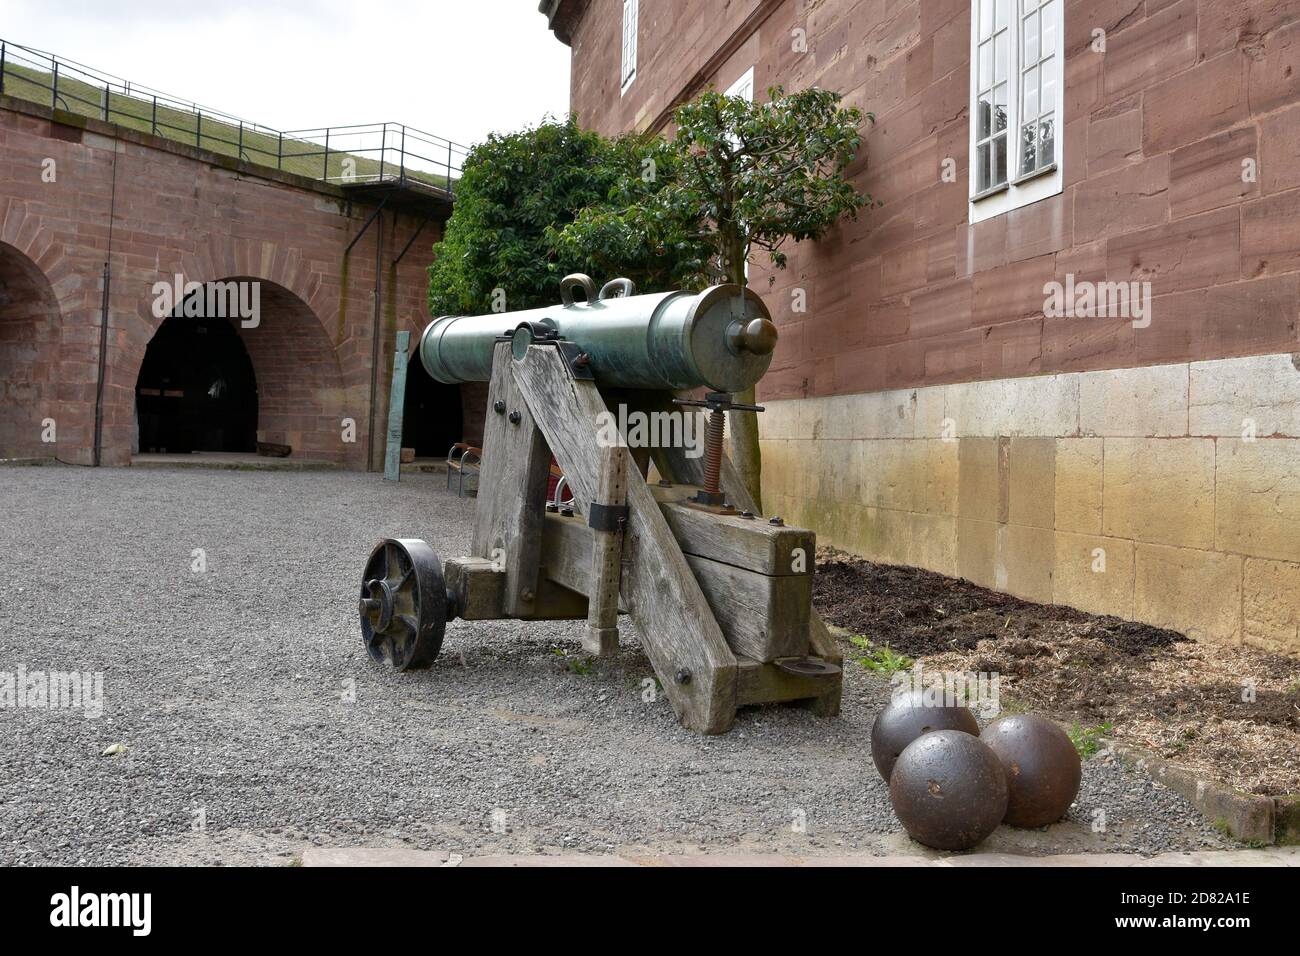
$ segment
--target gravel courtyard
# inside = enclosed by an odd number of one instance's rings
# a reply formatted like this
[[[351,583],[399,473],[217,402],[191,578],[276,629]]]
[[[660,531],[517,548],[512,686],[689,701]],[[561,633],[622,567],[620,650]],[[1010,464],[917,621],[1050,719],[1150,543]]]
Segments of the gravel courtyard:
[[[704,738],[680,728],[665,700],[643,702],[641,681],[652,673],[628,624],[620,656],[588,666],[578,651],[578,623],[453,623],[432,670],[399,676],[372,664],[360,642],[355,601],[361,569],[373,541],[382,536],[423,536],[445,557],[468,550],[473,501],[445,493],[439,476],[406,476],[398,486],[361,474],[46,467],[0,469],[0,672],[73,671],[103,674],[103,716],[67,709],[0,709],[0,864],[291,863],[310,845],[442,849],[460,853],[647,852],[929,853],[902,834],[868,754],[870,721],[889,696],[888,683],[853,664],[847,665],[842,718],[825,722],[798,708],[746,709],[726,737]],[[1082,790],[1067,820],[1042,832],[1000,828],[980,849],[1023,853],[1160,851],[1230,846],[1179,797],[1118,763],[1087,761]],[[199,548],[207,569],[195,571]]]

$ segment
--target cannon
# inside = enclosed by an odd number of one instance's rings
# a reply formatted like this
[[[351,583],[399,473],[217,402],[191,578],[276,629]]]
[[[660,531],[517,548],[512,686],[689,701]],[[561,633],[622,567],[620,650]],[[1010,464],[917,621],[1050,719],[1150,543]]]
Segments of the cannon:
[[[778,333],[758,295],[737,285],[638,295],[628,279],[614,279],[598,290],[590,278],[576,274],[562,280],[556,306],[511,313],[440,317],[426,327],[417,350],[429,374],[443,383],[490,382],[471,553],[443,561],[423,540],[386,538],[372,552],[363,574],[359,606],[363,641],[372,658],[401,670],[431,666],[439,653],[447,621],[586,619],[582,649],[599,657],[618,652],[620,614],[634,626],[663,691],[683,725],[703,733],[726,732],[739,706],[801,701],[827,717],[839,713],[842,656],[810,602],[816,539],[812,531],[760,516],[723,449],[727,413],[763,411],[759,406],[737,404],[732,396],[758,382],[770,364]],[[574,498],[568,506],[545,500],[553,455]],[[658,423],[647,435],[627,423]]]

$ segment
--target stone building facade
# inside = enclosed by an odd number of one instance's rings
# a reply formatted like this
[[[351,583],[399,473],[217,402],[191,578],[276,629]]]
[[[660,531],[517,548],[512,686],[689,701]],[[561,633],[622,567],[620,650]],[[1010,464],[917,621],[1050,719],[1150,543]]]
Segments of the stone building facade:
[[[793,247],[784,271],[752,263],[751,282],[767,301],[782,332],[772,369],[759,387],[766,509],[815,528],[821,540],[879,560],[923,567],[1031,598],[1173,627],[1203,639],[1300,653],[1300,4],[1265,0],[546,0],[540,5],[557,37],[572,47],[572,108],[582,124],[605,133],[671,130],[671,109],[707,86],[765,97],[769,86],[830,88],[875,117],[851,173],[855,185],[884,204],[822,240]]]
[[[256,378],[256,440],[292,447],[292,455],[358,469],[382,465],[395,332],[409,328],[415,341],[427,322],[428,248],[440,235],[442,222],[391,207],[346,254],[376,208],[335,185],[232,159],[182,144],[2,95],[0,118],[0,459],[52,459],[87,465],[95,459],[96,406],[102,390],[101,464],[127,465],[139,440],[138,391],[142,362],[163,320],[155,314],[155,283],[253,281],[260,287],[260,320],[254,328],[233,322]],[[482,395],[456,404],[451,432],[464,436],[481,435]],[[380,309],[375,308],[376,268],[382,272]],[[100,369],[100,334],[106,343]],[[415,236],[408,255],[398,255]]]

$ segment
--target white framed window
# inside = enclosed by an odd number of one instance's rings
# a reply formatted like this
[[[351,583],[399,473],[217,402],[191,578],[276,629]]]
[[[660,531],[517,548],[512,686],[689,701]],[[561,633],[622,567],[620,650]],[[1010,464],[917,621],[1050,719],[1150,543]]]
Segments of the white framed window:
[[[971,93],[970,164],[970,220],[974,223],[1062,192],[1062,161],[1063,115],[1062,104],[1064,49],[1062,14],[1063,0],[972,0],[970,87]]]
[[[621,51],[621,83],[620,94],[625,93],[632,83],[636,75],[637,46],[639,15],[639,0],[623,0],[622,36]]]
[[[753,101],[754,79],[754,69],[752,65],[744,74],[726,90],[724,95],[731,96],[737,96],[751,102]]]

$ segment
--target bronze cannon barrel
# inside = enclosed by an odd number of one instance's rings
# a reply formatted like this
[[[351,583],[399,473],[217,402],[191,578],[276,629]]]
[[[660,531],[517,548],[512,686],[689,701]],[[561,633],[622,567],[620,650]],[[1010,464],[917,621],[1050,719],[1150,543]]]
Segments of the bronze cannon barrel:
[[[755,292],[734,284],[716,285],[698,293],[679,291],[632,295],[630,280],[612,279],[597,293],[591,279],[575,274],[561,282],[561,302],[551,307],[473,316],[443,316],[430,323],[420,339],[419,354],[430,376],[446,384],[490,380],[493,350],[499,336],[513,336],[517,355],[541,335],[571,342],[588,356],[588,366],[598,384],[617,387],[682,390],[704,387],[720,392],[740,392],[758,381],[770,365],[778,334],[765,305]],[[584,288],[587,299],[574,301],[572,289]]]

